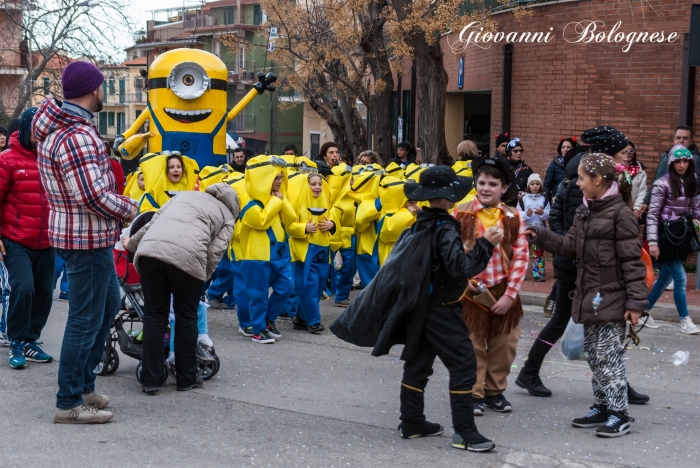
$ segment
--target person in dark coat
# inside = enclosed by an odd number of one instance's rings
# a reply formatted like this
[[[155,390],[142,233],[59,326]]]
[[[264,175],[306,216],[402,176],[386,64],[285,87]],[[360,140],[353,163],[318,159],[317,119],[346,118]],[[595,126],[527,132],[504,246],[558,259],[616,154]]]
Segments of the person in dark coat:
[[[489,262],[494,248],[503,238],[503,231],[495,226],[476,242],[474,249],[465,255],[460,234],[460,225],[449,213],[455,203],[466,196],[469,186],[460,182],[451,167],[435,166],[422,173],[420,183],[407,183],[403,190],[410,201],[429,201],[431,207],[420,210],[413,229],[405,231],[377,276],[330,328],[340,339],[371,347],[370,341],[375,341],[373,355],[387,354],[393,344],[406,343],[402,356],[405,362],[401,390],[401,423],[399,427],[401,437],[408,439],[442,434],[443,428],[438,424],[428,422],[424,415],[424,390],[433,371],[434,358],[438,355],[450,374],[450,398],[454,431],[452,447],[478,452],[492,450],[496,445],[481,435],[475,426],[472,402],[472,387],[476,381],[476,360],[465,321],[462,317],[460,301],[470,278],[481,272]],[[368,322],[378,325],[377,317],[384,315],[380,330],[367,330]],[[404,268],[410,263],[414,263],[421,259],[423,268]],[[415,287],[399,288],[410,283]],[[393,274],[398,268],[403,274]],[[420,281],[423,276],[430,281]]]
[[[527,359],[516,380],[516,385],[527,390],[531,396],[548,397],[553,394],[542,382],[539,376],[540,370],[546,356],[553,345],[562,337],[571,316],[573,293],[576,289],[577,266],[574,260],[566,259],[558,255],[553,255],[553,264],[557,281],[556,291],[552,295],[556,301],[552,318],[542,330],[530,349]],[[582,132],[583,143],[590,143],[590,146],[577,146],[565,156],[566,177],[560,184],[552,205],[549,218],[550,229],[560,235],[566,235],[573,224],[577,209],[583,204],[583,193],[577,184],[579,164],[583,156],[590,152],[602,152],[612,155],[627,147],[627,141],[621,133],[613,129],[608,132],[615,142],[612,146],[607,143],[608,138],[588,138],[593,129]],[[630,404],[643,404],[649,401],[649,396],[637,393],[628,383],[628,399]]]
[[[547,201],[551,204],[553,198],[556,194],[559,185],[566,175],[564,161],[567,153],[572,150],[577,146],[576,138],[566,138],[560,140],[557,150],[557,156],[553,158],[548,167],[545,175],[544,190],[544,195]]]

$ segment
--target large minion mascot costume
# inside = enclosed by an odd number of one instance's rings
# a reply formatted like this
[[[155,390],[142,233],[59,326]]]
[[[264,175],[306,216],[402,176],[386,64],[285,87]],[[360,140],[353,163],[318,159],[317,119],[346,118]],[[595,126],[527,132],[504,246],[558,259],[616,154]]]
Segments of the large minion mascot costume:
[[[304,174],[298,172],[298,178],[302,176],[305,183],[296,207],[297,220],[288,228],[292,262],[294,266],[295,279],[295,290],[299,297],[300,307],[293,324],[295,329],[304,329],[316,334],[322,331],[319,302],[330,271],[330,237],[336,230],[336,225],[330,218],[330,197],[322,176],[315,171]]]
[[[148,73],[148,107],[125,133],[117,137],[115,143],[122,158],[133,159],[142,149],[148,139],[149,152],[178,151],[196,160],[201,167],[226,163],[226,123],[234,118],[253,98],[266,90],[274,91],[272,84],[277,79],[273,73],[259,74],[255,87],[228,113],[227,106],[228,71],[226,65],[217,57],[209,52],[193,49],[174,49],[159,55],[150,66]],[[136,134],[146,121],[150,122],[150,134]]]
[[[294,286],[289,246],[286,240],[285,228],[296,222],[296,213],[286,196],[287,186],[286,162],[275,156],[258,156],[249,160],[246,165],[245,188],[249,200],[239,214],[239,221],[242,225],[240,233],[240,248],[241,270],[248,298],[252,325],[253,341],[260,343],[274,343],[275,336],[270,336],[269,331],[278,338],[274,322],[285,306]],[[273,293],[269,296],[269,288],[273,288]]]
[[[141,158],[139,166],[144,176],[145,191],[139,203],[139,212],[157,211],[171,198],[181,191],[190,191],[195,189],[199,170],[197,163],[190,158],[175,153],[171,154],[148,154]],[[171,160],[181,160],[182,174],[179,180],[175,182],[168,177],[168,165]]]
[[[406,182],[397,178],[387,176],[381,181],[379,189],[382,211],[380,219],[376,224],[376,230],[378,233],[378,238],[377,245],[379,265],[381,268],[402,232],[412,226],[416,219],[416,215],[408,209],[408,201],[403,189]]]
[[[356,265],[363,288],[367,286],[379,270],[378,254],[376,247],[377,234],[375,228],[375,223],[379,218],[381,211],[381,205],[378,195],[378,188],[380,179],[384,172],[381,167],[372,164],[365,166],[356,166],[353,175],[353,182],[349,193],[358,206],[356,213],[355,227],[356,235]]]

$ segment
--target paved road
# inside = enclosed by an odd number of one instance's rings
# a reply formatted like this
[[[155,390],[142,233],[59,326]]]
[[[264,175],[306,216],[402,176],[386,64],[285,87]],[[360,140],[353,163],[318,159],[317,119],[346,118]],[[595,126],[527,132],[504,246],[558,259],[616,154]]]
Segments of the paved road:
[[[142,394],[134,376],[137,361],[121,355],[121,366],[113,376],[98,378],[98,388],[112,397],[115,421],[101,426],[56,425],[52,423],[57,364],[31,364],[23,371],[11,370],[4,360],[0,365],[0,467],[25,466],[259,466],[282,467],[397,466],[566,467],[643,466],[698,467],[700,430],[700,337],[682,336],[675,324],[663,323],[661,329],[644,332],[642,345],[653,349],[628,351],[630,380],[637,390],[651,394],[651,404],[632,408],[631,415],[637,419],[631,435],[613,440],[597,439],[589,429],[573,429],[569,420],[584,413],[592,400],[589,370],[584,362],[567,362],[553,351],[543,370],[543,380],[555,393],[548,399],[532,398],[512,383],[506,395],[514,407],[513,413],[502,415],[489,411],[476,421],[482,433],[496,440],[498,450],[489,454],[472,454],[451,449],[449,429],[442,437],[404,441],[397,436],[399,383],[402,374],[398,348],[389,356],[374,359],[367,350],[339,341],[330,333],[320,336],[292,331],[290,322],[280,322],[283,340],[273,345],[257,345],[239,336],[228,310],[210,313],[210,331],[222,363],[221,372],[197,391],[176,392],[172,381],[155,398]],[[426,413],[429,419],[450,427],[447,373],[439,363],[426,392]],[[522,326],[523,331],[514,367],[521,368],[529,346],[546,321],[538,308],[528,307]],[[66,303],[56,302],[44,336],[46,350],[58,357],[67,309]],[[691,350],[689,365],[675,368],[669,361],[676,350]],[[330,324],[340,311],[323,303],[324,324]]]

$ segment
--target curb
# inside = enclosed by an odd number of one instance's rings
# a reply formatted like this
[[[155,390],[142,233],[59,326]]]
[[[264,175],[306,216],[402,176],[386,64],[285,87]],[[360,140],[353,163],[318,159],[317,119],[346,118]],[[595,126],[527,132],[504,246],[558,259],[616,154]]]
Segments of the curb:
[[[672,322],[679,322],[679,318],[677,310],[674,304],[664,303],[657,303],[652,310],[652,315],[655,319]],[[519,293],[522,305],[537,306],[542,307],[548,294],[522,291]],[[700,321],[700,307],[696,306],[688,306],[689,314],[694,321]]]

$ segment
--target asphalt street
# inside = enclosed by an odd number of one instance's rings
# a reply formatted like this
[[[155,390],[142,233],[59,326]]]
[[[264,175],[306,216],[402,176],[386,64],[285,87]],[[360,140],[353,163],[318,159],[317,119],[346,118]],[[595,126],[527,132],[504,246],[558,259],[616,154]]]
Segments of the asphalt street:
[[[210,333],[221,361],[221,372],[198,390],[177,393],[172,379],[156,397],[143,394],[135,376],[137,361],[121,354],[120,367],[113,376],[98,377],[98,390],[111,396],[114,421],[100,426],[59,425],[52,422],[58,364],[29,364],[26,370],[11,370],[6,360],[0,363],[0,467],[127,466],[212,466],[318,467],[365,466],[586,467],[622,466],[643,467],[698,467],[700,431],[700,336],[684,336],[675,323],[661,322],[661,329],[641,332],[642,346],[627,352],[628,380],[638,391],[651,395],[650,404],[631,407],[630,415],[636,419],[630,435],[616,439],[596,439],[593,429],[573,429],[570,419],[584,414],[593,401],[588,367],[584,361],[565,361],[556,349],[552,351],[542,371],[543,382],[555,392],[551,398],[533,398],[513,384],[532,341],[546,321],[539,307],[527,306],[522,333],[506,396],[515,409],[510,414],[498,414],[489,410],[476,421],[481,432],[495,441],[498,449],[485,455],[452,450],[447,370],[439,363],[426,391],[426,416],[446,427],[443,437],[402,440],[397,433],[401,371],[400,348],[394,348],[389,356],[374,358],[368,351],[338,340],[329,332],[320,336],[292,330],[290,321],[278,322],[284,338],[273,345],[260,345],[238,335],[235,317],[230,310],[210,311]],[[45,349],[58,360],[68,304],[56,301],[43,337]],[[322,304],[323,323],[328,326],[341,311],[326,300]],[[674,351],[691,351],[687,366],[674,366],[671,362]]]

